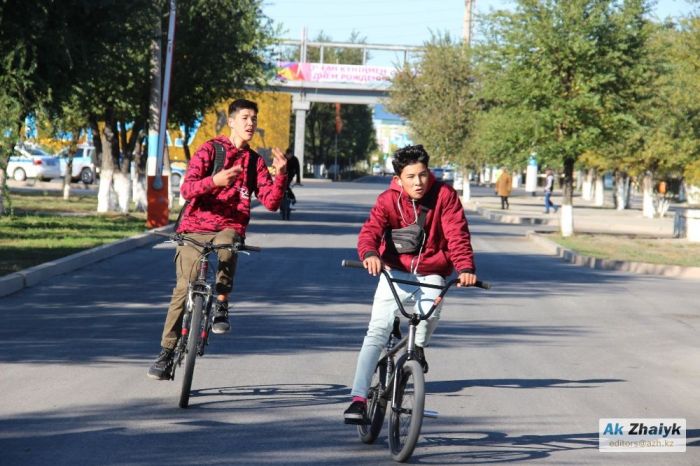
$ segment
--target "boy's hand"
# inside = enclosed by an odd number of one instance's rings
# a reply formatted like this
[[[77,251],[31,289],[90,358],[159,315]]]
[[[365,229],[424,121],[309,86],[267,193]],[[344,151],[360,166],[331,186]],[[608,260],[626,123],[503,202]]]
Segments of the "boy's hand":
[[[380,258],[376,256],[370,256],[363,261],[363,264],[370,274],[374,276],[378,275],[381,272],[383,265]]]
[[[219,187],[223,187],[232,185],[235,179],[242,173],[243,169],[240,165],[236,165],[230,168],[222,170],[217,173],[212,177],[214,185]]]
[[[286,173],[287,159],[282,151],[278,147],[272,148],[273,159],[272,166],[276,169],[276,173],[282,174]]]
[[[462,287],[473,286],[476,282],[478,277],[474,274],[465,272],[458,275],[459,282],[457,285],[458,287]]]

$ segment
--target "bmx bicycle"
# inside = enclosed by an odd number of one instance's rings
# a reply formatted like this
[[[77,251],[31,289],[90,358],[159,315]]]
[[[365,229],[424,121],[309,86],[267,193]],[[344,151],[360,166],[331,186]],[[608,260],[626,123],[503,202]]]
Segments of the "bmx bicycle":
[[[248,255],[248,251],[262,251],[259,247],[245,245],[241,242],[235,242],[231,244],[214,244],[210,242],[201,242],[181,233],[169,234],[154,232],[160,236],[164,236],[180,246],[186,245],[198,248],[199,252],[199,257],[197,261],[198,272],[196,278],[189,283],[188,295],[182,323],[182,329],[174,350],[172,362],[170,368],[170,380],[174,380],[176,367],[183,366],[183,376],[179,401],[179,407],[184,408],[188,407],[196,360],[197,356],[203,356],[207,345],[213,322],[211,310],[214,296],[213,287],[209,280],[208,274],[210,265],[209,256],[219,250],[226,249],[235,254],[244,253]]]
[[[387,281],[401,313],[408,321],[408,335],[402,339],[400,332],[400,318],[395,316],[394,325],[386,346],[376,365],[367,397],[367,418],[364,423],[357,426],[359,437],[363,443],[372,444],[380,434],[384,422],[386,411],[390,407],[388,424],[389,432],[389,444],[393,459],[398,462],[404,462],[410,458],[416,446],[424,417],[437,417],[437,413],[424,410],[425,396],[425,379],[422,365],[417,359],[415,340],[417,326],[421,321],[429,319],[450,288],[457,283],[458,279],[451,280],[443,286],[392,278],[384,268],[382,272]],[[412,313],[407,313],[394,285],[398,283],[442,290],[426,314]],[[362,261],[344,260],[341,266],[365,269]],[[486,282],[478,281],[472,286],[484,289],[492,287]]]

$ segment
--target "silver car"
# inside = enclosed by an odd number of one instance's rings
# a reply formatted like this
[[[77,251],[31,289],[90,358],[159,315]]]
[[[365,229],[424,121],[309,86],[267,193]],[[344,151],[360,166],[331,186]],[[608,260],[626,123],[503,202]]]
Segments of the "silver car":
[[[59,158],[48,153],[37,147],[26,145],[19,145],[15,147],[15,154],[9,158],[7,169],[7,175],[17,181],[24,181],[29,178],[45,180],[61,177]]]

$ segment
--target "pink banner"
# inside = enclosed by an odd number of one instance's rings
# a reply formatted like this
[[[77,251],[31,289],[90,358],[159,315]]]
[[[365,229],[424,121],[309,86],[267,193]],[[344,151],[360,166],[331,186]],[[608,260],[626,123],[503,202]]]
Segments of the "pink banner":
[[[365,84],[363,83],[389,81],[394,73],[394,68],[388,67],[353,65],[308,63],[300,64],[296,62],[278,62],[277,78],[288,81],[336,82]]]

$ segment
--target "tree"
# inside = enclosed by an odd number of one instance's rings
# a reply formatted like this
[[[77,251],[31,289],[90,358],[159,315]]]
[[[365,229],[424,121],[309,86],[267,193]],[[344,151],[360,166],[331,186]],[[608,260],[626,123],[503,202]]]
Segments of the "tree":
[[[45,78],[47,74],[46,59],[56,49],[52,47],[48,50],[42,45],[47,45],[43,34],[48,28],[50,17],[49,8],[43,1],[27,1],[9,1],[0,3],[0,191],[0,215],[5,214],[7,204],[11,213],[11,202],[6,184],[6,174],[7,162],[14,151],[14,147],[22,137],[21,129],[27,115],[47,101],[50,94]]]
[[[514,125],[508,128],[518,134],[509,137],[522,145],[516,148],[523,158],[534,148],[543,164],[563,166],[565,178],[561,228],[565,237],[573,233],[573,166],[584,152],[593,151],[607,154],[620,146],[637,124],[633,121],[632,108],[640,98],[640,84],[645,76],[647,31],[644,17],[649,8],[646,0],[628,0],[621,2],[610,0],[518,0],[515,12],[496,12],[487,18],[491,27],[482,55],[489,71],[482,79],[482,99],[495,104],[489,111],[496,111]],[[495,129],[485,134],[482,124],[482,137],[495,136]]]
[[[389,110],[407,119],[410,127],[414,134],[438,163],[454,162],[464,166],[474,166],[475,162],[474,155],[467,143],[477,108],[477,104],[474,94],[476,84],[469,46],[460,42],[453,42],[448,34],[435,36],[425,45],[421,59],[415,64],[405,63],[393,78],[388,105]]]
[[[697,79],[700,72],[700,19],[696,16],[683,20],[677,25],[670,23],[657,28],[653,37],[652,48],[656,65],[655,72],[649,81],[654,93],[653,98],[639,108],[640,128],[634,135],[632,142],[640,147],[636,157],[629,157],[622,161],[630,171],[643,177],[644,199],[644,216],[663,215],[668,202],[656,200],[653,195],[653,187],[657,178],[664,178],[672,175],[683,176],[691,183],[700,182],[694,171],[700,164],[700,84]]]
[[[169,121],[182,126],[185,135],[189,135],[204,112],[223,100],[234,97],[243,88],[250,85],[262,86],[265,61],[264,50],[273,43],[274,33],[270,19],[264,16],[261,10],[262,0],[237,1],[225,0],[180,0],[178,6],[173,74],[170,97]],[[184,136],[184,150],[186,158],[190,158],[190,149]]]

